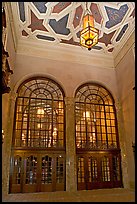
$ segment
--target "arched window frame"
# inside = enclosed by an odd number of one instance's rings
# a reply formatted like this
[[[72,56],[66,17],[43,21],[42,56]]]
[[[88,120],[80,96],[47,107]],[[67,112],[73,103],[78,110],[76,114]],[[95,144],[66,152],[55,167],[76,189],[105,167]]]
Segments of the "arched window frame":
[[[63,90],[59,84],[53,80],[45,77],[32,77],[32,78],[25,80],[19,87],[17,91],[17,96],[15,104],[14,124],[13,131],[13,141],[12,145],[16,148],[45,148],[56,149],[54,148],[61,149],[65,149],[65,109],[64,100],[65,94]],[[31,109],[32,107],[32,101],[30,100],[34,100],[34,104],[35,112],[36,112],[37,105],[36,102],[41,101],[41,107],[43,102],[44,103],[43,108],[45,104],[45,109],[50,111],[51,116],[48,118],[51,122],[47,122],[46,112],[44,109],[44,117],[41,113],[37,114],[37,116],[43,117],[43,118],[39,120],[40,122],[40,133],[43,133],[43,137],[45,141],[44,140],[43,145],[39,144],[35,145],[36,144],[31,144],[35,142],[30,142],[32,138],[29,138],[30,125],[31,121],[31,117],[32,115],[34,121],[33,124],[34,124],[33,128],[34,136],[38,128],[35,129],[36,122],[36,113],[35,114],[34,112],[34,117]],[[18,141],[17,142],[16,132],[18,128],[17,127],[17,122],[19,114],[20,114],[20,128]],[[24,138],[23,128],[25,117],[25,110],[27,114],[26,121],[26,133],[25,131],[26,136]],[[48,125],[51,125],[50,130],[51,131],[47,131],[47,130],[45,125],[46,121]],[[48,145],[48,142],[46,142],[49,138],[51,135],[51,144]],[[57,127],[55,131],[54,128],[55,130],[54,124],[58,126]],[[42,125],[46,128],[42,130]],[[23,145],[22,140],[25,140],[24,144]],[[21,111],[19,113],[19,109],[20,107]],[[44,123],[41,121],[45,119]],[[46,132],[48,133],[44,133],[44,131]],[[45,135],[47,134],[48,136]]]
[[[79,150],[87,150],[104,149],[109,150],[116,149],[120,149],[119,144],[118,129],[116,111],[114,98],[108,89],[103,86],[96,83],[86,83],[84,84],[83,84],[76,90],[75,95],[75,125],[76,149]],[[91,111],[92,105],[96,107],[95,116],[95,120],[97,120],[101,122],[96,122],[95,125],[96,142],[92,142],[87,141],[87,134],[91,135],[92,131],[87,132],[87,124],[85,121],[85,126],[85,127],[80,124],[79,125],[79,132],[78,129],[78,120],[80,121],[82,117],[82,111],[85,112],[85,116],[86,116],[86,112],[90,115],[89,118],[91,118]],[[82,135],[83,135],[86,134],[86,143],[82,139]],[[89,114],[86,107],[88,104],[90,108]],[[102,118],[101,114],[104,114],[103,118]],[[100,140],[99,138],[99,133],[101,138]],[[103,143],[103,138],[107,137],[105,138]],[[100,142],[102,144],[99,144],[99,140]],[[103,108],[103,111],[100,110]],[[103,126],[102,122],[104,122]],[[84,108],[83,110],[81,109]],[[99,116],[100,113],[100,118]]]

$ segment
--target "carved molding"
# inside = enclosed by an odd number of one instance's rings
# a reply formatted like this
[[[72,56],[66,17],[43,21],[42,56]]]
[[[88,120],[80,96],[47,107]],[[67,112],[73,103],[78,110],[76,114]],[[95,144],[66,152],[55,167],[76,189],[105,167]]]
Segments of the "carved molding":
[[[9,83],[10,81],[10,75],[14,73],[13,72],[10,68],[8,60],[9,55],[7,51],[5,51],[4,46],[2,43],[2,94],[7,93],[11,92],[10,91]]]
[[[9,93],[11,89],[10,89],[9,85],[10,79],[10,75],[14,73],[13,72],[10,68],[10,66],[8,60],[9,55],[7,51],[5,49],[6,45],[7,31],[6,13],[5,10],[4,5],[3,3],[2,14],[2,94],[7,93]]]
[[[65,97],[65,105],[68,106],[74,106],[75,102],[75,99],[72,97]]]
[[[18,95],[16,92],[12,91],[11,90],[10,96],[10,100],[14,102],[15,102]]]

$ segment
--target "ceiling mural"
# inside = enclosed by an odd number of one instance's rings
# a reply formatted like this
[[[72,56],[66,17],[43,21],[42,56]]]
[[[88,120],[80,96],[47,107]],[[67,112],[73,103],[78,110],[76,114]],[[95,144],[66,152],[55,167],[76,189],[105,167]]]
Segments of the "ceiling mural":
[[[27,39],[32,38],[38,41],[55,43],[56,44],[65,44],[71,46],[80,46],[79,39],[80,35],[82,19],[86,9],[86,2],[17,2],[17,7],[19,27],[20,36]],[[95,26],[99,31],[99,41],[97,45],[92,48],[93,49],[99,51],[97,52],[113,53],[117,48],[122,41],[124,44],[124,39],[127,39],[134,27],[135,17],[135,6],[134,2],[88,2],[88,8],[91,12],[95,20]]]

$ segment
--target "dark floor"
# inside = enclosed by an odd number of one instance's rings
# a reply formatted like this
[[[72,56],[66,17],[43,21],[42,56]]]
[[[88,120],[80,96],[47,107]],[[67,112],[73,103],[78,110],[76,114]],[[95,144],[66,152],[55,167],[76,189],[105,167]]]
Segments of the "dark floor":
[[[115,188],[113,189],[103,189],[93,190],[85,191],[87,190],[82,191],[70,192],[61,191],[56,192],[36,193],[14,194],[10,194],[6,196],[3,196],[2,202],[135,202],[135,192],[127,189],[119,188]]]

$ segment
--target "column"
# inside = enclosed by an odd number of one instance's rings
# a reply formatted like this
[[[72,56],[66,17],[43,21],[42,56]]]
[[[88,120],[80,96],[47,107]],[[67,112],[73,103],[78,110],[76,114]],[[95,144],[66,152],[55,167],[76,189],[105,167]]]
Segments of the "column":
[[[77,190],[77,186],[76,163],[76,157],[75,140],[75,128],[74,111],[74,107],[75,103],[74,98],[70,97],[66,97],[65,99],[66,111],[66,191],[70,191],[73,192]]]
[[[121,152],[121,160],[122,174],[123,184],[124,188],[129,188],[128,173],[128,167],[127,158],[126,151],[126,147],[125,134],[124,122],[122,110],[122,105],[119,99],[118,101],[117,99],[116,104],[116,110],[117,116],[118,130],[119,140]]]
[[[16,97],[16,93],[12,92],[10,92],[9,97],[9,107],[8,112],[7,123],[6,128],[4,134],[4,140],[2,146],[2,192],[3,196],[8,194],[9,190],[9,180],[10,164],[11,149],[12,137],[13,129],[14,113],[15,103]]]

